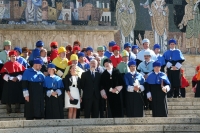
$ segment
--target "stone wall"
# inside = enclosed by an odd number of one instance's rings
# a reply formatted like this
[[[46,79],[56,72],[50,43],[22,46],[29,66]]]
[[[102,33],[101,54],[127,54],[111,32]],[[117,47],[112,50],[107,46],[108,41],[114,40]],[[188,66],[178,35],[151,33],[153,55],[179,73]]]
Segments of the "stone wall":
[[[191,83],[193,76],[194,76],[196,72],[195,67],[196,69],[196,66],[200,64],[199,56],[197,55],[184,55],[185,59],[186,59],[184,63],[183,64],[182,68],[185,70],[185,74],[184,74],[189,82],[190,82],[190,86],[186,88],[188,89],[187,90],[188,92],[191,91],[192,85],[192,81]]]
[[[5,25],[1,25],[0,32],[0,49],[4,48],[3,47],[3,41],[7,39],[11,41],[12,43],[12,47],[18,46],[23,47],[27,47],[30,49],[34,49],[36,41],[40,40],[44,41],[46,50],[50,50],[49,44],[53,41],[57,41],[60,47],[61,46],[66,46],[69,44],[73,44],[74,41],[79,40],[81,43],[81,48],[85,47],[90,46],[94,48],[95,51],[98,45],[105,45],[107,46],[110,41],[115,39],[114,38],[116,32],[117,32],[114,27],[91,27],[83,26],[85,27],[79,26],[35,26],[25,25],[21,26],[17,25],[9,25],[11,26]]]

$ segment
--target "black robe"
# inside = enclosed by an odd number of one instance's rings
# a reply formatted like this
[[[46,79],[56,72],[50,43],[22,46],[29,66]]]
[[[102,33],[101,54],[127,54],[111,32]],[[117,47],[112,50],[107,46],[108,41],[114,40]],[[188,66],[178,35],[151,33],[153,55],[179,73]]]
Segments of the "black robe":
[[[56,98],[57,97],[52,96],[48,97],[46,94],[45,98],[45,119],[64,119],[64,115],[63,104],[63,94],[61,94],[61,95]]]
[[[2,95],[1,103],[4,104],[13,104],[17,103],[24,104],[24,100],[22,88],[22,82],[17,80],[16,82],[12,81],[13,80],[8,80],[8,82],[4,80]],[[14,72],[16,73],[11,73],[8,75],[15,77],[19,75],[22,75],[23,72]]]
[[[0,74],[0,100],[2,96],[3,85],[4,81],[3,78],[3,74]],[[2,69],[3,65],[4,64],[0,64],[0,71]]]
[[[119,70],[114,68],[112,72],[112,76],[109,74],[107,70],[104,71],[101,76],[101,86],[102,84],[101,88],[104,89],[107,95],[107,101],[110,108],[110,112],[108,116],[109,118],[124,117],[123,106],[123,99],[122,90],[117,94],[110,92],[109,93],[110,88],[115,88],[117,86],[123,86],[124,84],[123,78],[120,73]],[[110,78],[111,77],[113,78]]]
[[[25,101],[24,113],[24,117],[28,118],[26,119],[40,118],[44,118],[44,98],[43,83],[41,82],[34,82],[24,81],[22,82],[23,88],[28,88],[29,94],[29,102]]]
[[[168,113],[167,104],[167,94],[164,92],[163,92],[160,84],[150,84],[146,83],[146,87],[148,87],[144,89],[150,90],[152,97],[151,108],[152,106],[152,116],[155,117],[167,117]]]
[[[200,81],[196,81],[198,82],[195,84],[197,84],[196,88],[195,97],[200,97]]]

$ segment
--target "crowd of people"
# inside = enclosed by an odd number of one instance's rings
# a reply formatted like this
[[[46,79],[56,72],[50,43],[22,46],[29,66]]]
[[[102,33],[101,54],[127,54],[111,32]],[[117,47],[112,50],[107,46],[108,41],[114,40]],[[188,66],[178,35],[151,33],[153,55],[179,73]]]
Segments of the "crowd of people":
[[[30,52],[25,46],[24,48],[16,47],[12,50],[10,41],[6,40],[3,44],[3,49],[0,53],[0,69],[1,67],[0,89],[1,103],[6,105],[7,113],[15,112],[20,114],[20,104],[25,104],[24,111],[24,115],[27,120],[46,118],[45,119],[64,119],[64,108],[68,109],[68,119],[80,118],[80,111],[84,111],[84,118],[99,118],[131,117],[144,117],[144,110],[148,109],[152,110],[153,117],[167,117],[167,98],[174,98],[185,97],[185,87],[190,86],[187,80],[184,76],[184,72],[182,68],[182,64],[185,60],[180,50],[176,48],[176,40],[172,39],[169,40],[169,50],[165,51],[162,56],[160,53],[160,44],[155,44],[152,51],[149,47],[150,43],[149,39],[142,39],[143,49],[141,49],[136,45],[129,43],[125,43],[123,49],[113,41],[109,42],[108,47],[108,51],[106,46],[98,46],[96,50],[91,47],[81,48],[81,44],[78,40],[71,45],[58,47],[58,43],[53,41],[50,45],[51,49],[50,53],[44,48],[44,44],[41,40],[36,42],[36,48]],[[193,78],[192,83],[193,88],[196,97],[200,97],[200,74],[198,71],[200,67],[196,67],[197,73]],[[15,111],[12,111],[11,104],[15,104]]]

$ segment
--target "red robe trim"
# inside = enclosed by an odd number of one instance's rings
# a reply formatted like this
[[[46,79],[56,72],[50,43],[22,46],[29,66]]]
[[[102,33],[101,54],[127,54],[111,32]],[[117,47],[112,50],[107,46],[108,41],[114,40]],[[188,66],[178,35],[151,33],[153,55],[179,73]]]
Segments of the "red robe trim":
[[[50,56],[50,60],[53,61],[53,59],[57,57],[58,55],[58,51],[59,50],[55,49],[51,52]]]
[[[189,86],[189,83],[187,79],[183,76],[181,76],[181,88],[184,88]]]
[[[7,62],[6,62],[2,68],[0,73],[9,73],[7,74],[12,73],[25,71],[25,67],[16,61],[14,62],[9,61]]]
[[[192,79],[192,81],[198,82],[197,81],[197,74],[195,74]]]
[[[110,59],[112,62],[114,68],[116,68],[118,64],[122,61],[122,58],[119,54],[119,58],[115,58],[114,54],[113,56],[110,57]]]

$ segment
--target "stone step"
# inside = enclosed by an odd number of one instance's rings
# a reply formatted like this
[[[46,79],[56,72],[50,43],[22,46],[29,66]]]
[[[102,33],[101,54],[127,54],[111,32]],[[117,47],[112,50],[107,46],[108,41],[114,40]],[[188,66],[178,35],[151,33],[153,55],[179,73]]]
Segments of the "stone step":
[[[184,117],[186,114],[188,117],[191,116],[189,117],[194,116],[200,116],[200,110],[196,109],[197,110],[189,110],[185,109],[187,110],[182,109],[178,110],[169,109],[168,112],[168,116],[171,117]],[[1,121],[5,119],[3,118],[10,118],[11,120],[15,118],[24,118],[24,113],[15,113],[7,114],[6,112],[2,112],[1,114],[0,112],[0,119]],[[152,112],[151,110],[147,110],[143,112],[145,112],[145,117],[150,117],[152,116]],[[66,112],[65,110],[64,115],[67,119],[67,111]],[[84,115],[82,111],[81,113],[81,117],[85,117],[82,115]]]
[[[168,133],[180,132],[178,133],[185,132],[193,132],[191,133],[199,132],[200,130],[200,126],[198,125],[178,125],[174,124],[176,125],[120,125],[102,126],[73,126],[52,127],[48,127],[22,128],[3,129],[0,129],[1,133],[29,133],[27,132],[36,133],[78,133],[114,133],[118,132],[125,133],[165,133],[167,132]]]
[[[168,110],[200,110],[200,106],[168,106]]]
[[[195,105],[193,106],[197,105],[200,105],[200,102],[196,101],[194,102],[190,102],[186,101],[184,102],[168,102],[168,105],[173,106],[171,105],[176,106],[190,106]]]
[[[56,126],[54,127],[61,126],[95,126],[99,125],[99,126],[118,125],[161,125],[181,124],[186,124],[190,125],[199,124],[200,118],[181,118],[173,117],[175,118],[169,117],[159,117],[155,118],[151,117],[152,118],[106,118],[86,119],[61,119],[55,120],[57,119],[51,120],[29,120],[9,121],[0,121],[0,129],[9,128],[24,128],[43,127],[51,127]]]
[[[177,117],[182,118],[195,118],[200,117],[200,115],[196,114],[181,114],[183,115],[180,114],[176,115],[168,114],[168,117],[172,118],[176,117],[174,118],[179,118]],[[152,118],[152,114],[145,114],[145,118]]]
[[[168,98],[167,101],[170,102],[200,102],[200,98]]]

